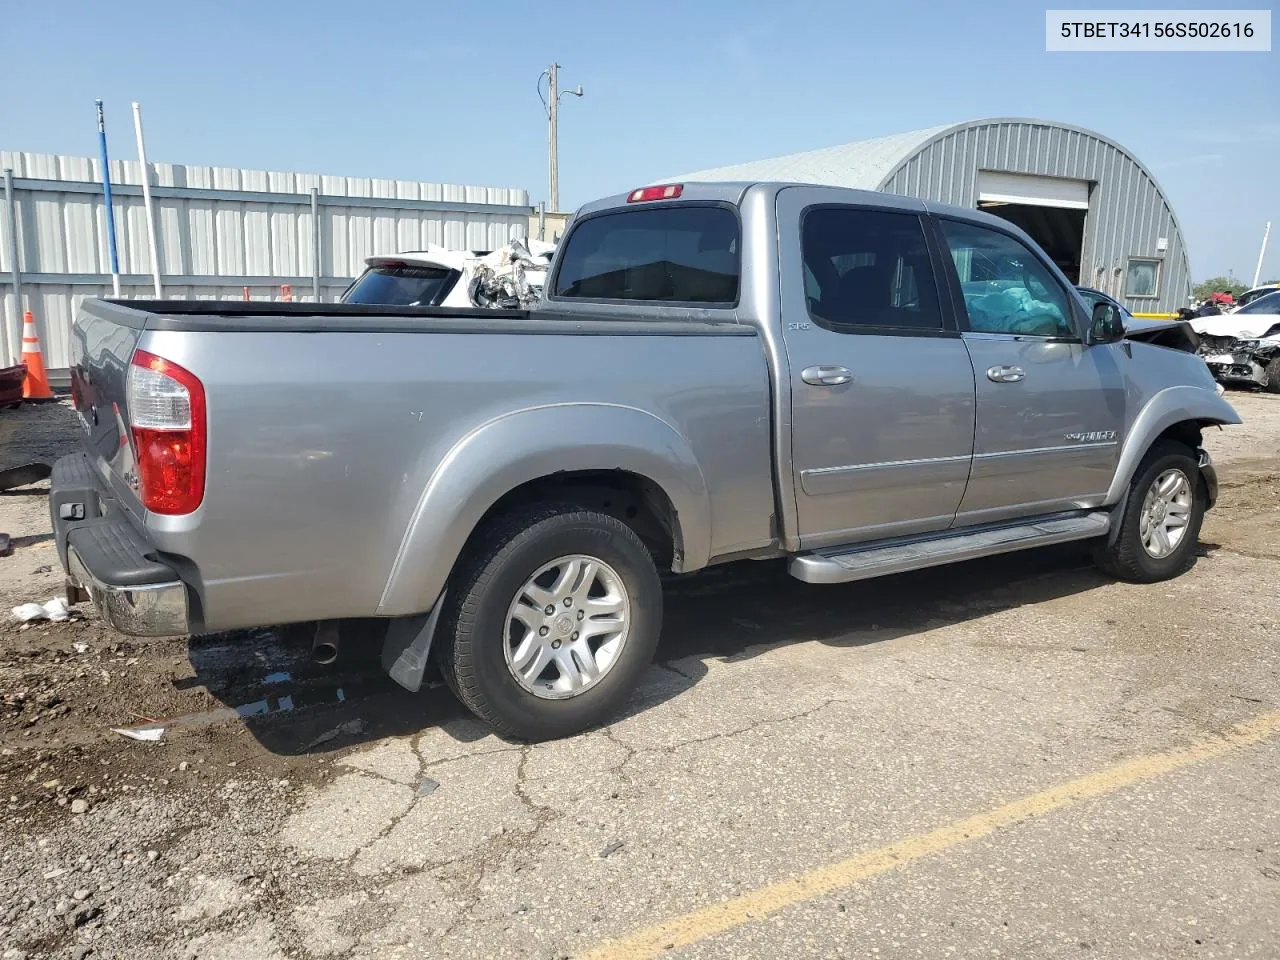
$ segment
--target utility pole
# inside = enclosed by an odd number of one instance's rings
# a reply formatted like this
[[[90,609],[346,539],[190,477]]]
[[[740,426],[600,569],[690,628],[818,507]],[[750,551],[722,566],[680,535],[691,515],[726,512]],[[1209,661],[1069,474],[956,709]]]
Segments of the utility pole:
[[[1272,222],[1268,221],[1264,230],[1264,235],[1253,279],[1252,287],[1257,287],[1260,282],[1261,272],[1268,242]]]
[[[558,64],[554,62],[549,66],[549,169],[550,185],[549,200],[551,209],[554,213],[559,211],[558,141],[558,108],[559,100],[558,77]]]
[[[571,90],[560,91],[558,85],[558,63],[553,62],[544,74],[548,79],[548,96],[545,103],[549,122],[549,203],[551,212],[559,212],[558,137],[558,109],[561,96],[568,95],[581,97],[585,94],[581,85]]]

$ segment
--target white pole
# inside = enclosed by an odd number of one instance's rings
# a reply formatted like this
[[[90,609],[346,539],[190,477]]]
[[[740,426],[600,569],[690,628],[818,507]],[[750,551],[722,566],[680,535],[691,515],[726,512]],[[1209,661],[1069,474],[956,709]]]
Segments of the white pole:
[[[150,187],[150,170],[146,156],[142,123],[140,103],[135,101],[132,105],[139,160],[142,168],[142,186],[147,224],[148,240],[151,259],[154,293],[157,299],[162,298],[162,291],[156,225]]]
[[[1253,279],[1252,287],[1259,286],[1262,267],[1268,242],[1272,222],[1268,221],[1265,226],[1262,244]]]

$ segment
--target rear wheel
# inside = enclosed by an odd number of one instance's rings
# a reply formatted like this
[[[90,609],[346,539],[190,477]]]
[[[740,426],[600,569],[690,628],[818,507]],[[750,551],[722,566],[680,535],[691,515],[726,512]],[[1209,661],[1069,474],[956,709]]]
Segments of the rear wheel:
[[[1097,548],[1095,558],[1100,566],[1109,573],[1122,579],[1138,582],[1154,582],[1171,578],[1184,572],[1191,565],[1206,506],[1207,492],[1199,471],[1197,459],[1188,447],[1168,440],[1154,446],[1141,463],[1131,482],[1121,527],[1116,539]]]
[[[500,518],[482,531],[460,560],[435,652],[447,683],[467,708],[504,735],[529,741],[563,737],[604,721],[624,704],[653,657],[661,625],[662,607],[661,585],[650,552],[630,527],[613,517],[567,505],[539,505]]]

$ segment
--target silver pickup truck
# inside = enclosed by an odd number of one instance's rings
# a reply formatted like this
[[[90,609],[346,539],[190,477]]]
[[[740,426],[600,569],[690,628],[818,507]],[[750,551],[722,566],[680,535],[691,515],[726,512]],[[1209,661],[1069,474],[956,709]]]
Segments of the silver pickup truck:
[[[383,663],[399,683],[416,690],[431,657],[459,699],[501,733],[529,740],[561,736],[607,719],[626,699],[654,654],[662,622],[661,568],[682,574],[734,560],[788,557],[793,577],[826,585],[1060,542],[1092,540],[1100,564],[1117,577],[1146,582],[1174,577],[1190,565],[1204,512],[1216,500],[1217,478],[1200,441],[1203,427],[1240,422],[1197,355],[1127,336],[1114,304],[1088,311],[1071,284],[1023,232],[991,215],[886,194],[779,183],[688,183],[647,187],[582,208],[557,252],[542,301],[530,312],[350,305],[86,301],[75,325],[74,401],[87,433],[86,450],[56,464],[50,505],[73,600],[94,599],[107,621],[128,634],[169,635],[288,622],[320,622],[321,647],[329,650],[346,618],[380,618]]]

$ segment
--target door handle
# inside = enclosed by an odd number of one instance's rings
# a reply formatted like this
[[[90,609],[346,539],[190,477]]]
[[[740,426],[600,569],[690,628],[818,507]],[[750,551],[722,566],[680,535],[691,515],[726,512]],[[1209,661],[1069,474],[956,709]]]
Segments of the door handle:
[[[805,383],[813,385],[832,386],[847,384],[853,380],[852,374],[846,367],[835,365],[817,365],[805,368],[801,373],[801,378]]]
[[[1023,369],[1017,366],[1009,365],[998,365],[990,367],[987,371],[988,380],[999,383],[1010,383],[1023,381],[1026,375]]]

